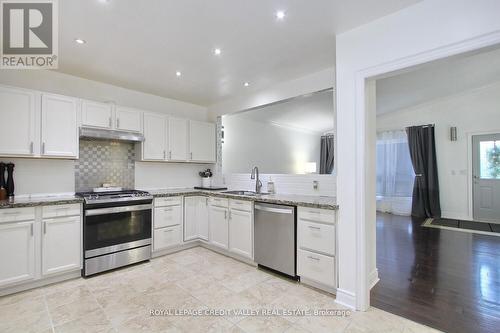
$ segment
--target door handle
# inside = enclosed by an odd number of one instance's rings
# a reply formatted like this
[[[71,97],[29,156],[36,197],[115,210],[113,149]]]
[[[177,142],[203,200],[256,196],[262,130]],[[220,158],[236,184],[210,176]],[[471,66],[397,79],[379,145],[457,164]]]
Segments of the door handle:
[[[44,222],[43,225],[43,233],[46,234],[47,224],[47,222]]]
[[[311,229],[317,230],[321,230],[321,228],[319,227],[311,226],[307,226]]]
[[[315,257],[309,256],[308,257],[309,259],[317,261],[320,261],[320,259]]]
[[[172,153],[173,152],[169,151],[169,159],[172,159]]]
[[[33,227],[34,229],[33,222],[30,226],[30,235],[33,236],[34,234]]]
[[[118,117],[116,120],[116,127],[119,128],[120,126],[120,120]]]
[[[45,142],[42,142],[42,154],[45,154]]]
[[[109,117],[109,126],[111,129],[112,125],[112,119],[113,118]]]
[[[30,144],[30,154],[34,154],[34,143],[33,140]]]

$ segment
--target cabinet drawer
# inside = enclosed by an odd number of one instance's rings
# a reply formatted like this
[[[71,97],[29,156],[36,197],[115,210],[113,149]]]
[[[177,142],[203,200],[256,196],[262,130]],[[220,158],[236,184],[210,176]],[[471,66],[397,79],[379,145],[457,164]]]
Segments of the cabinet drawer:
[[[30,207],[28,208],[18,208],[0,209],[0,223],[7,222],[12,222],[25,221],[34,220],[35,218],[35,209],[34,207]]]
[[[229,200],[225,198],[222,198],[210,197],[209,201],[212,206],[225,207],[226,209],[229,205]]]
[[[334,224],[336,219],[336,212],[333,210],[313,208],[303,207],[298,207],[298,218],[304,220],[325,223]]]
[[[182,213],[181,206],[180,205],[176,206],[172,206],[158,207],[154,209],[154,229],[170,226],[177,225],[181,224],[182,220]]]
[[[182,203],[182,197],[178,196],[179,197],[166,197],[156,198],[154,201],[154,206],[157,207],[172,206],[181,205]]]
[[[331,287],[336,287],[335,264],[335,258],[299,249],[297,255],[297,272],[300,277],[309,279]]]
[[[42,217],[45,218],[66,217],[67,216],[80,216],[81,214],[81,208],[80,204],[66,204],[68,205],[64,205],[44,206],[42,209]]]
[[[153,246],[154,244],[154,250],[160,250],[169,247],[181,244],[181,229],[180,225],[176,225],[178,226],[167,227],[155,230],[154,233]]]
[[[253,207],[252,208],[252,203],[251,201],[241,200],[230,199],[229,202],[229,207],[233,209],[244,211],[251,212]]]
[[[322,224],[301,220],[299,220],[298,227],[298,238],[299,248],[311,250],[321,252],[330,255],[335,255],[335,225]]]

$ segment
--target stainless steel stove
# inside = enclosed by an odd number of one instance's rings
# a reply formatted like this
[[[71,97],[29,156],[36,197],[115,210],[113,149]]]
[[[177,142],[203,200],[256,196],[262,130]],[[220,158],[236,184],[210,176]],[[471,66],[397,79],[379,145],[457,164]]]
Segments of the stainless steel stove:
[[[82,271],[82,276],[88,276],[105,271],[131,264],[151,259],[152,229],[152,204],[153,198],[148,192],[133,190],[119,190],[121,191],[97,192],[87,192],[77,193],[77,195],[84,198],[84,224],[83,228],[84,240],[84,265]]]

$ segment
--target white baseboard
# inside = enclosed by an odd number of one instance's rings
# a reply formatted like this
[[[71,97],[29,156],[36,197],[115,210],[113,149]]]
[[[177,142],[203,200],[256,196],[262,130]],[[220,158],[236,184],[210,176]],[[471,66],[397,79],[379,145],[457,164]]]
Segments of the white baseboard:
[[[349,309],[356,310],[356,295],[353,293],[349,291],[344,290],[340,288],[337,288],[336,293],[336,298],[335,302],[341,305],[348,307]]]
[[[21,284],[16,285],[0,289],[0,296],[3,296],[20,292],[56,283],[61,282],[72,279],[81,277],[81,270],[71,272],[51,277],[45,278],[31,282],[25,282]]]
[[[463,220],[468,221],[472,221],[473,219],[471,216],[462,214],[463,213],[459,213],[448,211],[442,211],[442,215],[441,213],[442,218],[450,219]]]
[[[369,283],[369,288],[370,290],[380,281],[378,273],[378,269],[376,268],[370,272],[368,279]]]

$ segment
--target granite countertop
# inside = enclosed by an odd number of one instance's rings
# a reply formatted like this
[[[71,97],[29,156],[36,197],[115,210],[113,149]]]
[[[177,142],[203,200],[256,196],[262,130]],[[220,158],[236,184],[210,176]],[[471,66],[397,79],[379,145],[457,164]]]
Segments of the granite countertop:
[[[66,204],[83,203],[83,199],[79,197],[72,195],[61,195],[59,196],[43,196],[21,197],[16,197],[11,200],[4,200],[0,201],[0,209],[13,208],[34,207],[38,206],[59,205]]]
[[[302,206],[314,208],[320,208],[325,209],[338,210],[338,208],[336,197],[307,195],[281,194],[273,194],[252,196],[223,193],[225,191],[218,191],[196,190],[192,188],[183,188],[181,189],[169,189],[147,190],[155,197],[164,197],[184,195],[202,195],[235,199],[244,200],[264,202],[268,203],[289,205],[296,206]]]

